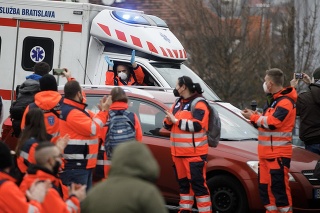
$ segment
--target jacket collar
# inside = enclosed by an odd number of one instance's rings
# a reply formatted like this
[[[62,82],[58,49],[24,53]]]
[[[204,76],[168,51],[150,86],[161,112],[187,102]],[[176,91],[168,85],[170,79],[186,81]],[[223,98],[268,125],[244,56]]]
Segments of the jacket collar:
[[[69,105],[73,106],[82,110],[86,110],[85,109],[87,106],[87,104],[78,102],[78,101],[73,100],[65,98],[64,97],[63,103]]]

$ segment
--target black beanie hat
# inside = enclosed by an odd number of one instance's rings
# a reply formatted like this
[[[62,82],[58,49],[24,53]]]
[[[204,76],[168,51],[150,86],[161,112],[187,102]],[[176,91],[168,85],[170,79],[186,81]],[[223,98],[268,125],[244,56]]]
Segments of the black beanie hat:
[[[39,81],[40,85],[40,90],[43,91],[57,91],[57,84],[56,80],[54,76],[49,74],[45,74],[47,75],[42,76]]]
[[[0,170],[10,167],[13,165],[13,162],[9,147],[4,143],[1,140],[0,142]]]
[[[319,80],[320,78],[320,67],[319,67],[314,71],[313,75],[314,79],[315,79]]]

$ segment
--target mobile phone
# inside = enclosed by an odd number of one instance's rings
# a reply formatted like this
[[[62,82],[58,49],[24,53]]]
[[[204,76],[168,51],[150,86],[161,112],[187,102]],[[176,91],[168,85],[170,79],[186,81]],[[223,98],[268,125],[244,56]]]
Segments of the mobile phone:
[[[61,68],[55,68],[57,69],[53,69],[53,75],[63,75],[63,72],[66,70]]]
[[[295,79],[303,79],[303,73],[295,73]]]

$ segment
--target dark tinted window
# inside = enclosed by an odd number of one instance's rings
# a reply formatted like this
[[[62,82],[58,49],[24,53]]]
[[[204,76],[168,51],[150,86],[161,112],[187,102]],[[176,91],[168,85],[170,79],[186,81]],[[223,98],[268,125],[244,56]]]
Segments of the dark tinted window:
[[[34,64],[40,62],[44,62],[48,63],[52,68],[53,61],[54,47],[54,42],[51,38],[39,37],[26,37],[23,42],[22,58],[21,65],[24,70],[28,71],[32,71],[33,69]]]

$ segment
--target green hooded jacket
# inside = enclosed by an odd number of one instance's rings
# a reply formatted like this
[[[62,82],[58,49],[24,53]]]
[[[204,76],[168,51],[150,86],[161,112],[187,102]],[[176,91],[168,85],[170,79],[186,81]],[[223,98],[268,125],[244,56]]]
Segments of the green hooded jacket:
[[[110,169],[108,179],[97,184],[89,191],[85,200],[81,204],[81,212],[84,213],[168,213],[168,210],[166,209],[164,200],[154,183],[159,175],[159,166],[146,145],[133,141],[129,142],[120,144],[115,150],[112,161],[112,165]]]

